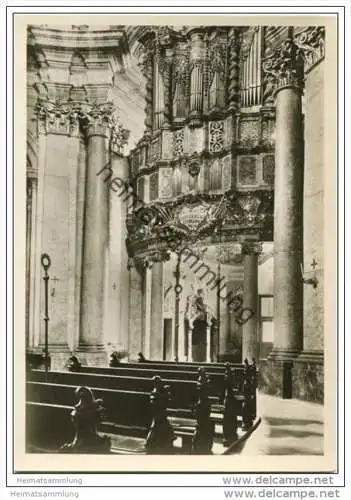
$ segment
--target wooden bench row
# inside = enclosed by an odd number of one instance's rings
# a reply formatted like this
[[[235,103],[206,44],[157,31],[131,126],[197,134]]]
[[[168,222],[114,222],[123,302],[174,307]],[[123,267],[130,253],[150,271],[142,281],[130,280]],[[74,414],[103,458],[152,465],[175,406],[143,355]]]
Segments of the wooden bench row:
[[[68,408],[77,407],[76,387],[81,387],[77,392],[87,398],[101,400],[100,411],[104,408],[103,413],[99,417],[112,433],[122,431],[129,435],[145,437],[148,429],[152,439],[155,422],[160,426],[155,435],[164,432],[160,423],[170,416],[181,418],[197,418],[196,427],[177,428],[177,433],[182,437],[184,446],[199,446],[206,450],[214,434],[213,408],[219,402],[218,393],[226,394],[224,400],[223,417],[217,417],[223,425],[223,433],[226,437],[225,441],[230,445],[240,420],[246,429],[256,416],[256,366],[240,368],[233,375],[226,366],[226,373],[212,373],[209,378],[203,369],[199,374],[192,366],[191,370],[172,371],[167,369],[159,370],[162,378],[155,376],[155,372],[139,365],[127,368],[102,368],[100,373],[94,373],[93,370],[73,372],[45,372],[33,370],[28,374],[27,391],[27,408],[30,413],[40,412],[44,415],[50,411],[55,412],[57,406]],[[161,419],[155,417],[155,411],[164,415]],[[175,432],[165,430],[166,438]],[[33,436],[38,436],[34,427]],[[167,377],[178,377],[165,379],[163,375]],[[241,378],[235,377],[238,372]],[[167,424],[169,429],[173,427]],[[158,401],[162,402],[160,407]]]
[[[224,373],[226,367],[230,363],[209,363],[181,362],[159,361],[151,360],[146,362],[121,362],[115,367],[128,368],[138,368],[160,370],[170,370],[174,372],[187,371],[198,371],[199,368],[204,368],[207,373]],[[235,370],[237,369],[240,370],[244,369],[244,364],[230,364],[230,367]],[[92,367],[95,369],[98,367]]]
[[[82,366],[80,369],[69,370],[77,373],[98,374],[100,375],[136,378],[152,379],[153,376],[157,375],[161,376],[163,380],[171,382],[174,381],[190,381],[196,384],[199,374],[197,370],[190,371],[190,366],[189,370],[173,371],[168,368],[166,369],[163,367],[157,369],[136,367],[121,367],[115,368],[97,367],[99,368]],[[224,372],[206,370],[211,386],[212,395],[218,397],[222,394],[224,382]],[[235,387],[241,392],[245,375],[244,369],[235,369],[233,373]]]
[[[60,404],[31,401],[26,401],[26,422],[27,452],[40,450],[48,452],[57,452],[64,443],[71,442],[74,437],[74,429],[71,418],[72,406]],[[107,421],[102,421],[100,426],[99,431],[111,435],[115,434],[141,438],[145,439],[149,428],[144,425],[134,425],[118,424]],[[188,455],[191,451],[192,440],[194,435],[195,423],[191,425],[174,425],[174,434],[181,439],[181,452]]]
[[[153,387],[153,383],[152,378],[112,376],[108,376],[103,374],[59,372],[49,372],[46,374],[41,371],[32,371],[28,378],[29,381],[38,382],[47,382],[53,384],[58,384],[74,386],[85,386],[93,388],[128,391],[135,392],[150,393]],[[196,381],[168,379],[164,381],[170,386],[171,394],[171,408],[190,408],[196,399]],[[212,387],[211,396],[218,399],[217,387]]]

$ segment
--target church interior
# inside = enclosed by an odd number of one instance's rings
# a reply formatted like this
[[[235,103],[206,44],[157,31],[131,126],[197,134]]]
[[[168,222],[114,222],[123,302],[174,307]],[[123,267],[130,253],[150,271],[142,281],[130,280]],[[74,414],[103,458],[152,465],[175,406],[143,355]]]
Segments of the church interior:
[[[227,452],[239,433],[229,422],[234,410],[243,431],[250,433],[261,415],[256,406],[256,391],[270,401],[324,404],[324,53],[325,27],[319,26],[92,26],[29,25],[27,33],[27,96],[26,353],[32,364],[27,374],[27,404],[42,426],[43,400],[47,406],[46,420],[61,393],[48,390],[51,382],[65,387],[80,386],[80,401],[95,401],[88,387],[99,387],[108,407],[111,386],[122,400],[127,397],[123,390],[135,391],[132,408],[139,408],[141,391],[151,394],[151,403],[174,397],[173,411],[183,408],[181,398],[198,390],[196,440],[190,430],[177,430],[185,449],[210,450],[208,436],[217,434],[218,421],[210,420],[210,414],[224,412],[223,430]],[[222,401],[212,402],[212,389],[206,389],[209,379],[216,385],[220,372],[227,396]],[[156,417],[146,440],[152,453],[159,449]],[[241,382],[230,400],[229,368]],[[173,381],[165,398],[159,376]],[[161,443],[172,441],[172,431],[163,426]],[[40,373],[33,360],[44,358],[45,371]],[[133,418],[125,403],[123,424]],[[112,422],[103,431],[111,435]],[[232,411],[228,401],[235,401]]]

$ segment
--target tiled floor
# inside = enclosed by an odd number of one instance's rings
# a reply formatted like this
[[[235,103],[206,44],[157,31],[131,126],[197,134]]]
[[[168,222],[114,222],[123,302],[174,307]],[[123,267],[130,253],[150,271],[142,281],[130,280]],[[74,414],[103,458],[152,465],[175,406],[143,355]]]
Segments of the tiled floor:
[[[296,400],[285,400],[272,396],[260,394],[258,400],[258,415],[260,415],[262,420],[259,426],[244,444],[240,452],[245,455],[323,455],[324,409],[323,405]]]

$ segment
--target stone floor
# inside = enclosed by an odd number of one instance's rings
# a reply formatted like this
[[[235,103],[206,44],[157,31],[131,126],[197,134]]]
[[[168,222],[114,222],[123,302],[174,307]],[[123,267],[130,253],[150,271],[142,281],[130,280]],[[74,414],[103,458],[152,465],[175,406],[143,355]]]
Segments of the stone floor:
[[[296,399],[286,400],[264,394],[260,394],[258,398],[258,414],[261,418],[261,423],[259,426],[237,452],[243,455],[323,455],[324,443],[323,435],[324,433],[324,405],[297,400]]]

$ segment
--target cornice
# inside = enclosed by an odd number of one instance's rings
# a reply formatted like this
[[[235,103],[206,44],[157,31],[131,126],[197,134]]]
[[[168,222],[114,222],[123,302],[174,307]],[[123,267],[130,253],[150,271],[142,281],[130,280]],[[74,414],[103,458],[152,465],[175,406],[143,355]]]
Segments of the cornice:
[[[62,29],[31,25],[27,28],[29,33],[28,40],[29,45],[37,44],[43,47],[56,47],[58,44],[62,50],[66,49],[70,50],[91,48],[98,49],[111,49],[116,50],[116,48],[120,49],[121,53],[128,53],[128,43],[124,27],[120,26],[103,30],[89,29],[80,30],[74,29]]]

